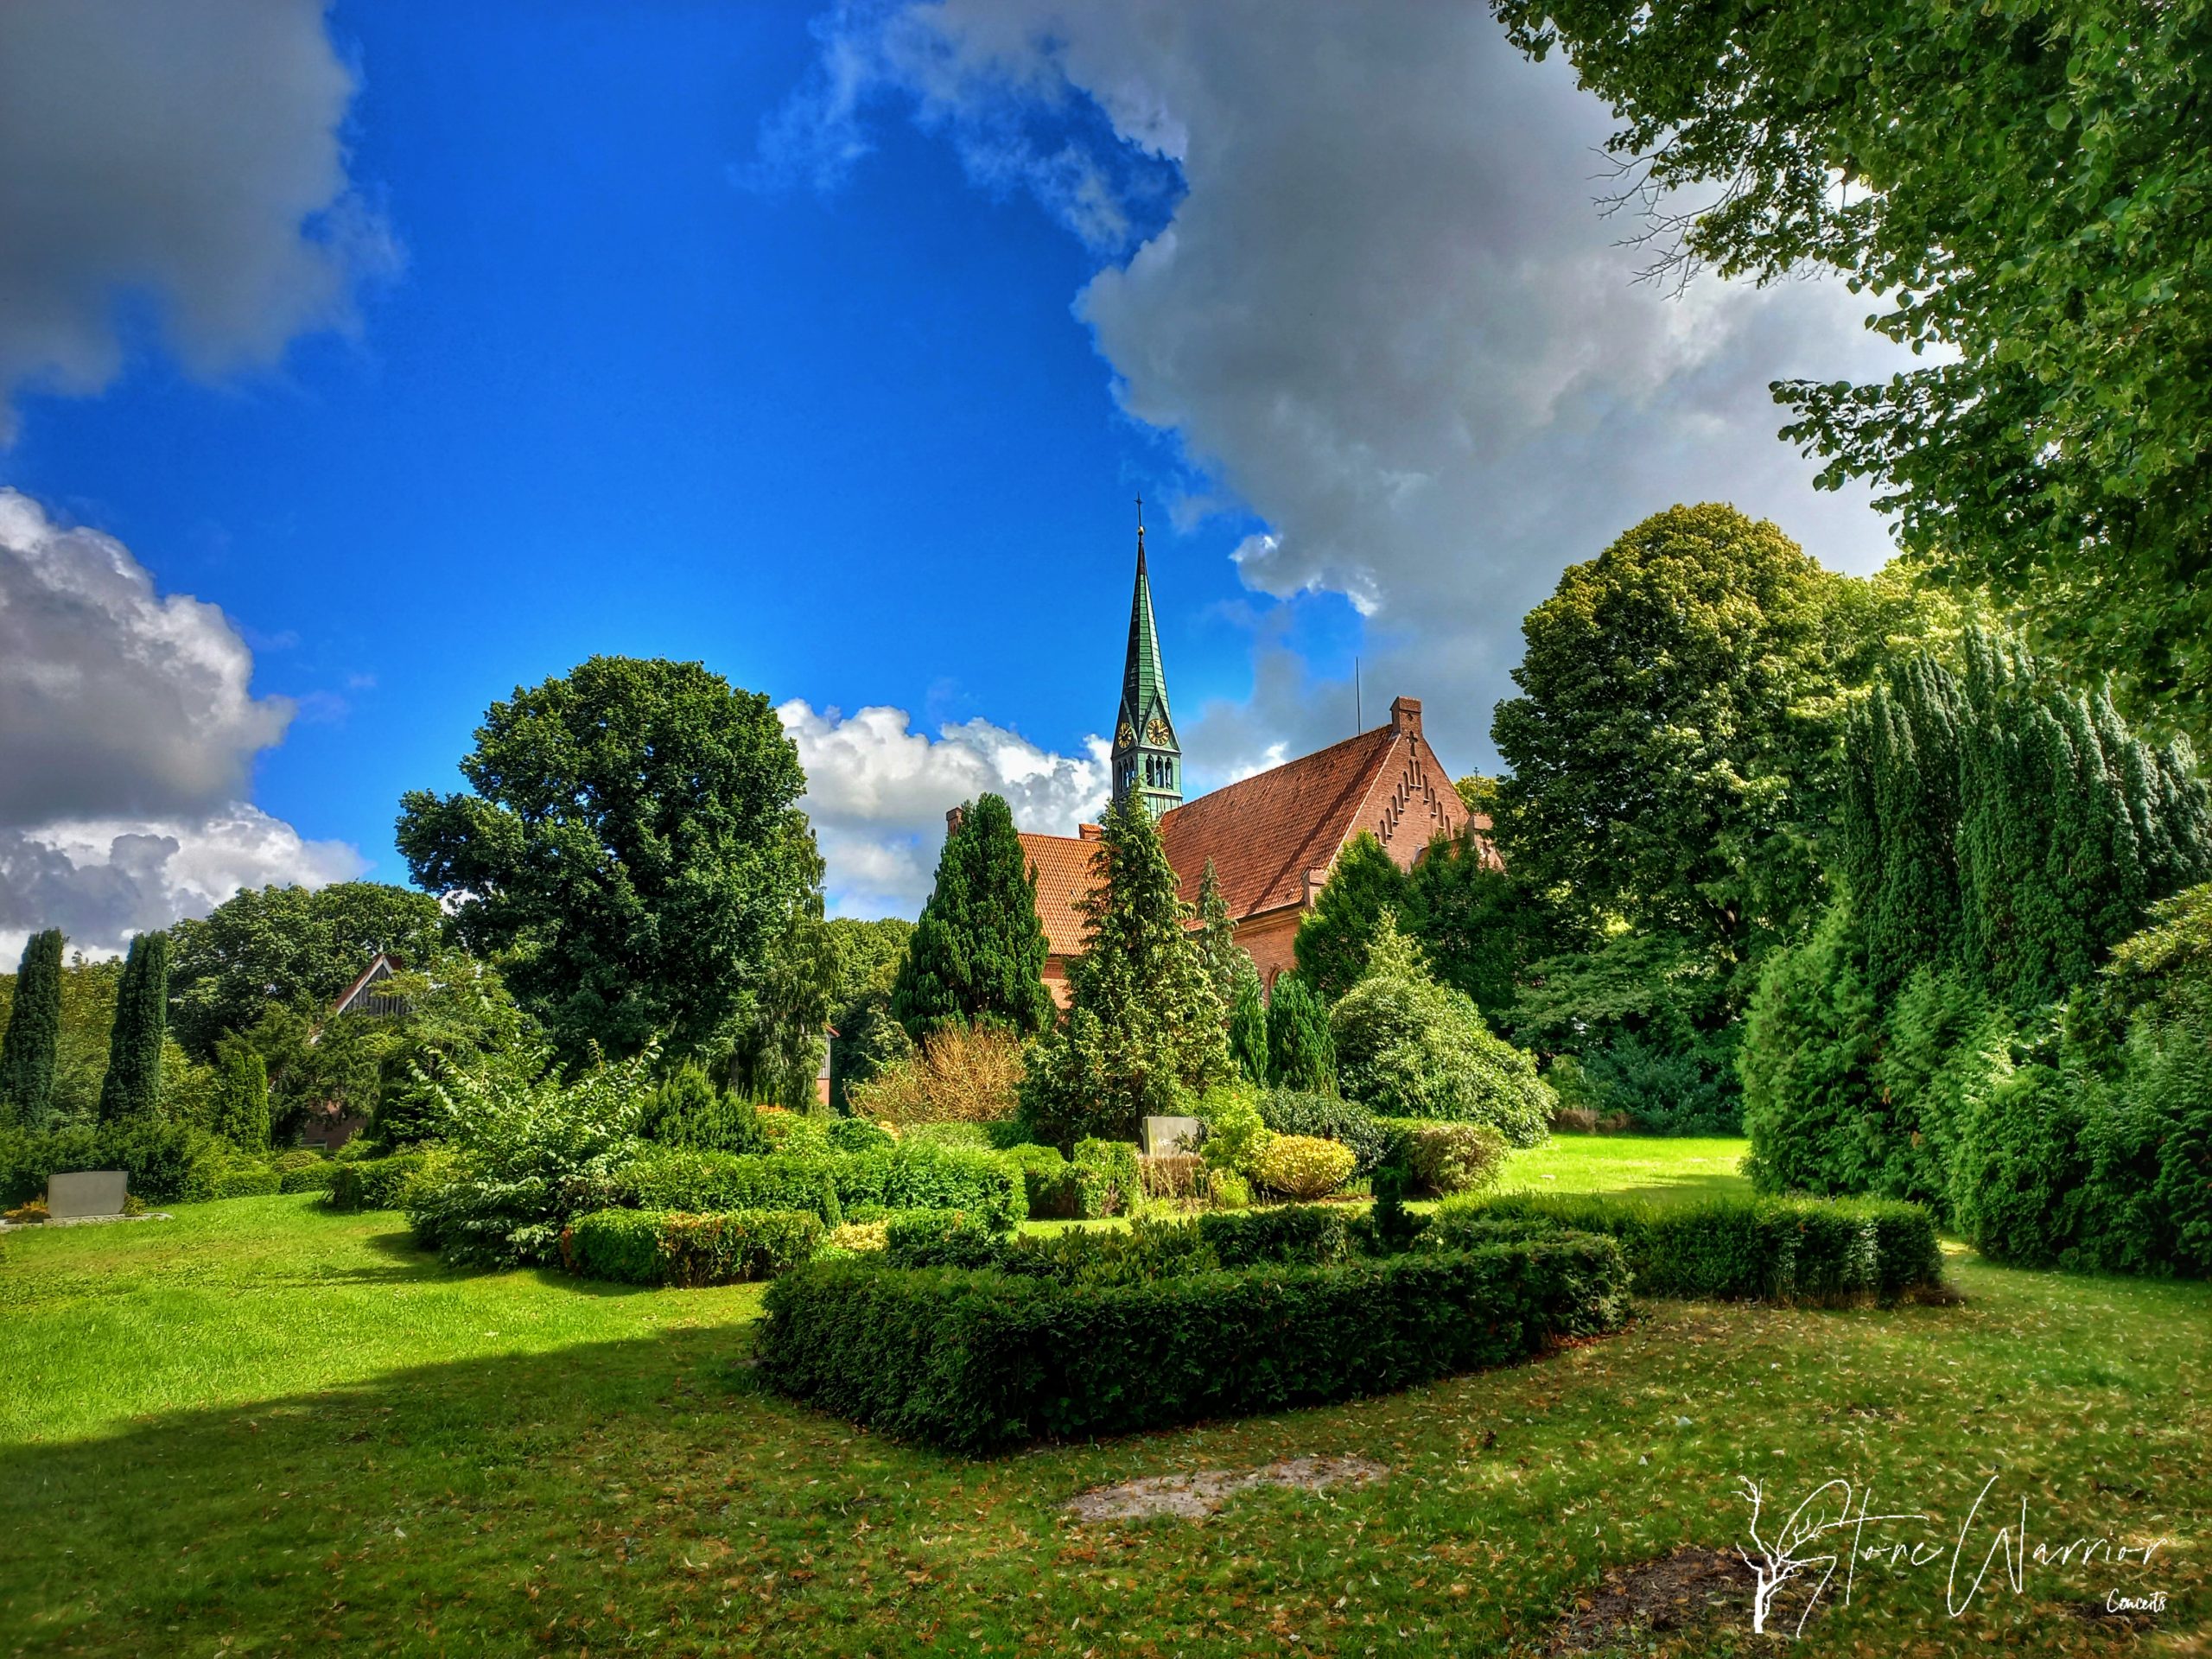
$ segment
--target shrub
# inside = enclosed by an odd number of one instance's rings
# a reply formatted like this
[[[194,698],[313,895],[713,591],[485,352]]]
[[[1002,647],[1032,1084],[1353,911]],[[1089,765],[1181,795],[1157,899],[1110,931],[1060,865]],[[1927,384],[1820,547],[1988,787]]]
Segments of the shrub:
[[[1136,1218],[1127,1230],[1079,1230],[1049,1235],[1023,1235],[1013,1239],[997,1265],[1006,1273],[1052,1278],[1069,1284],[1135,1283],[1218,1270],[1222,1264],[1199,1230],[1188,1221]]]
[[[901,1268],[981,1268],[998,1266],[1007,1248],[1000,1230],[989,1225],[986,1220],[957,1211],[930,1212],[899,1217],[886,1224],[884,1261],[888,1267]]]
[[[1017,1124],[1009,1120],[1003,1123],[936,1122],[905,1124],[896,1131],[899,1143],[968,1150],[1001,1150],[1015,1148],[1026,1143]]]
[[[2025,1066],[1971,1103],[1957,1130],[1950,1177],[1951,1211],[1961,1234],[1993,1260],[2030,1266],[2050,1266],[2072,1255],[2080,1241],[2088,1170],[2080,1096],[2054,1067],[2040,1064]]]
[[[1208,1175],[1208,1200],[1216,1210],[1233,1211],[1243,1210],[1253,1202],[1249,1182],[1243,1175],[1224,1170],[1210,1170]]]
[[[334,1186],[341,1166],[327,1159],[316,1158],[310,1165],[280,1169],[280,1192],[285,1193],[314,1192],[328,1192]]]
[[[845,1262],[816,1263],[771,1285],[756,1347],[762,1377],[779,1390],[884,1432],[973,1454],[1042,1438],[1102,1435],[1327,1402],[1412,1386],[1445,1374],[1515,1360],[1558,1337],[1613,1329],[1621,1318],[1628,1280],[1617,1243],[1586,1236],[1487,1247],[1467,1254],[1420,1254],[1321,1268],[1210,1272],[1136,1282],[1069,1284],[1050,1276],[951,1270],[896,1271]]]
[[[1363,1105],[1329,1095],[1274,1087],[1262,1096],[1258,1105],[1266,1128],[1275,1134],[1310,1136],[1340,1142],[1354,1153],[1353,1177],[1366,1177],[1391,1154],[1392,1136],[1385,1123]]]
[[[1350,1177],[1356,1161],[1352,1149],[1337,1142],[1301,1135],[1277,1135],[1271,1139],[1262,1155],[1256,1176],[1262,1185],[1295,1199],[1313,1200],[1334,1191]]]
[[[1208,1213],[1198,1218],[1198,1232],[1225,1268],[1239,1268],[1268,1263],[1299,1266],[1324,1266],[1344,1261],[1349,1254],[1349,1217],[1343,1208],[1315,1205],[1284,1205],[1246,1211]]]
[[[701,1066],[688,1063],[650,1092],[640,1112],[637,1133],[645,1140],[669,1146],[734,1153],[766,1153],[772,1144],[754,1106],[717,1086]]]
[[[760,1104],[751,1108],[767,1142],[764,1151],[795,1154],[829,1150],[827,1123],[774,1104]]]
[[[810,1259],[823,1234],[819,1218],[810,1212],[760,1211],[701,1215],[608,1208],[582,1215],[563,1233],[561,1248],[564,1265],[579,1274],[632,1283],[693,1287],[770,1279]]]
[[[635,1134],[653,1054],[650,1047],[631,1060],[567,1077],[550,1068],[532,1077],[505,1063],[473,1071],[458,1068],[428,1084],[436,1120],[453,1148],[454,1159],[432,1182],[429,1164],[408,1198],[409,1218],[419,1238],[457,1264],[474,1266],[550,1264],[557,1260],[561,1235],[573,1217],[612,1203],[615,1173],[639,1150]]]
[[[118,1168],[125,1172],[130,1195],[153,1205],[203,1200],[212,1196],[215,1176],[233,1161],[230,1148],[194,1124],[141,1115],[105,1124],[68,1122],[45,1130],[0,1129],[0,1204],[16,1204],[43,1196],[51,1173]]]
[[[658,1150],[644,1154],[622,1170],[613,1185],[620,1202],[642,1208],[681,1210],[695,1213],[761,1209],[809,1210],[833,1227],[861,1206],[922,1210],[964,1210],[986,1218],[998,1230],[1011,1230],[1027,1208],[1017,1165],[1000,1154],[900,1144],[890,1152],[856,1154],[827,1152],[747,1155]]]
[[[1271,1131],[1262,1118],[1258,1092],[1242,1084],[1217,1084],[1207,1090],[1198,1103],[1198,1114],[1207,1128],[1200,1147],[1200,1154],[1211,1168],[1250,1177]]]
[[[874,1079],[849,1090],[849,1103],[855,1116],[880,1119],[902,1127],[928,1123],[987,1123],[1016,1116],[1024,1069],[1020,1039],[1012,1033],[995,1025],[971,1029],[950,1026],[929,1033],[913,1055],[887,1068]]]
[[[888,1220],[869,1222],[847,1222],[827,1230],[815,1254],[818,1258],[831,1253],[849,1255],[873,1255],[887,1248]]]
[[[1838,1201],[1759,1197],[1660,1206],[1616,1198],[1514,1196],[1475,1204],[1452,1203],[1439,1208],[1422,1239],[1423,1248],[1450,1250],[1498,1236],[1549,1229],[1608,1234],[1619,1240],[1640,1294],[1683,1298],[1843,1304],[1871,1297],[1889,1300],[1941,1283],[1941,1258],[1934,1217],[1922,1206],[1878,1200]]]
[[[1403,1139],[1408,1171],[1421,1192],[1440,1198],[1476,1192],[1493,1185],[1501,1175],[1509,1145],[1502,1134],[1487,1125],[1466,1123],[1422,1123],[1408,1128]]]
[[[417,1148],[383,1157],[332,1163],[326,1205],[338,1211],[404,1209],[410,1199],[416,1178],[423,1169],[428,1155],[424,1149]]]
[[[216,1166],[207,1178],[206,1197],[211,1200],[276,1195],[283,1190],[283,1174],[264,1163],[232,1162]]]
[[[1078,1168],[1095,1173],[1095,1190],[1099,1216],[1109,1217],[1134,1212],[1141,1201],[1142,1191],[1138,1169],[1138,1149],[1134,1143],[1093,1138],[1078,1141],[1074,1147],[1071,1162]]]
[[[1551,1088],[1537,1076],[1534,1058],[1492,1034],[1471,999],[1430,979],[1415,948],[1388,918],[1370,949],[1366,975],[1337,1002],[1330,1016],[1343,1092],[1380,1114],[1489,1122],[1517,1145],[1534,1145],[1543,1140],[1554,1100]]]
[[[881,1126],[861,1118],[849,1117],[833,1120],[827,1124],[825,1132],[828,1144],[833,1150],[849,1153],[888,1152],[899,1143],[897,1137]]]

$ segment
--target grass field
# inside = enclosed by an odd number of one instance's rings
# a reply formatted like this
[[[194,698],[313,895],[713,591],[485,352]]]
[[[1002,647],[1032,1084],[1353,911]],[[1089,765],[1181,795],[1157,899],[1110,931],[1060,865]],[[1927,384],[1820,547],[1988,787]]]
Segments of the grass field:
[[[23,1653],[1539,1653],[1602,1576],[1692,1542],[1731,1550],[1745,1534],[1744,1475],[1791,1506],[1831,1477],[1871,1485],[1873,1511],[1928,1516],[1870,1526],[1862,1543],[1926,1542],[1925,1561],[1860,1566],[1848,1605],[1833,1585],[1796,1648],[1808,1654],[2205,1652],[2212,1479],[2212,1287],[2025,1274],[1955,1260],[1962,1304],[1831,1312],[1651,1303],[1625,1333],[1526,1365],[1351,1405],[967,1464],[887,1442],[753,1390],[744,1364],[759,1290],[621,1291],[537,1273],[455,1275],[414,1250],[397,1215],[335,1216],[288,1197],[195,1206],[163,1223],[10,1235],[0,1268],[0,1650]],[[1311,1454],[1358,1454],[1389,1466],[1379,1484],[1331,1492],[1251,1491],[1211,1518],[1077,1525],[1059,1505],[1095,1484]],[[1732,1179],[1732,1143],[1642,1141],[1580,1138],[1517,1159],[1513,1181],[1545,1190],[1708,1191]],[[1945,1577],[1961,1523],[1993,1474],[1996,1484],[1967,1528],[1962,1582],[2024,1501],[2035,1542],[2107,1535],[2133,1548],[2163,1536],[2151,1564],[2030,1565],[2016,1594],[1997,1563],[1961,1617],[1946,1616]],[[1619,1649],[1706,1655],[1773,1650],[1734,1618]],[[2170,1598],[2140,1629],[2097,1613],[2112,1591]]]

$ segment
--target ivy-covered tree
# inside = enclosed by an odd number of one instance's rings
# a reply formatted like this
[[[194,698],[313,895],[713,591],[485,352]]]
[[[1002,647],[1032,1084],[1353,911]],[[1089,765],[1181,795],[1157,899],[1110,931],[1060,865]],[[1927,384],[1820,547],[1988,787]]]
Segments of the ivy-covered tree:
[[[1365,969],[1368,950],[1387,915],[1405,915],[1412,893],[1408,878],[1371,833],[1363,830],[1341,851],[1313,909],[1300,920],[1294,944],[1299,976],[1325,1001],[1332,1001],[1355,984]]]
[[[119,987],[106,1071],[99,1100],[98,1116],[104,1123],[156,1116],[160,1103],[163,1043],[167,1026],[168,940],[162,932],[136,935],[129,948]]]
[[[798,800],[806,785],[796,748],[765,696],[738,690],[699,664],[596,656],[571,671],[493,705],[460,766],[472,793],[404,795],[396,838],[416,882],[453,902],[452,925],[472,951],[498,957],[517,1000],[543,1023],[565,1064],[582,1065],[595,1046],[608,1057],[633,1055],[658,1039],[673,1058],[711,1052],[766,989],[779,943],[814,899],[821,864]]]
[[[892,1012],[915,1041],[947,1025],[997,1024],[1025,1037],[1043,1031],[1052,1018],[1052,996],[1042,981],[1048,944],[1037,912],[1035,872],[1024,855],[1008,805],[1001,797],[987,792],[961,810],[947,835],[931,894],[914,930],[893,990]]]
[[[428,962],[442,945],[444,921],[437,899],[426,893],[388,884],[346,881],[313,890],[294,886],[241,889],[204,918],[183,919],[168,929],[173,1030],[188,1054],[210,1061],[225,1034],[250,1030],[272,1001],[320,1016],[380,953],[416,967]]]
[[[1285,974],[1276,979],[1268,1012],[1268,1080],[1277,1087],[1313,1094],[1334,1095],[1338,1090],[1337,1061],[1327,1005],[1299,974]]]
[[[1039,1046],[1024,1084],[1023,1104],[1039,1132],[1064,1145],[1089,1134],[1134,1140],[1141,1116],[1183,1112],[1208,1084],[1226,1079],[1232,1070],[1220,1003],[1187,925],[1190,916],[1150,811],[1135,798],[1109,808],[1093,855],[1094,887],[1081,906],[1085,920],[1084,950],[1069,969],[1071,1002],[1068,1020]]]
[[[208,1124],[213,1132],[243,1151],[265,1151],[270,1141],[270,1117],[267,1071],[261,1055],[245,1039],[234,1038],[222,1045],[214,1065],[215,1084]]]
[[[1874,384],[1784,382],[1775,391],[1798,416],[1783,435],[1831,459],[1821,483],[1866,476],[1886,491],[1906,546],[2026,611],[2044,646],[2078,672],[2118,676],[2135,717],[2169,714],[2212,743],[2212,583],[2203,579],[2212,542],[2212,292],[2202,276],[2205,202],[2212,194],[2212,105],[2202,92],[2212,24],[2202,7],[2083,0],[2061,7],[1863,3],[1801,8],[1721,0],[1493,0],[1512,41],[1537,57],[1557,46],[1621,122],[1610,147],[1630,170],[1626,188],[1663,212],[1684,200],[1712,205],[1657,227],[1687,264],[1765,281],[1803,267],[1828,267],[1880,302],[1873,326],[1915,351],[1916,365]]]
[[[58,928],[34,933],[25,944],[16,978],[4,1037],[0,1039],[0,1109],[11,1121],[27,1128],[43,1128],[51,1112],[61,1017],[63,934]]]

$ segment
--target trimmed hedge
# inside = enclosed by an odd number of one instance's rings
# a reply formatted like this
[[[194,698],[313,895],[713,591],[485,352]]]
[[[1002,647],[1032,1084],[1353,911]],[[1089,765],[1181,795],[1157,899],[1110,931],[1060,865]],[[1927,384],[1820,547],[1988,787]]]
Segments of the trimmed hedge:
[[[340,1166],[325,1159],[318,1158],[311,1164],[288,1168],[279,1167],[280,1192],[287,1194],[307,1192],[329,1192],[334,1185]]]
[[[1001,1154],[932,1147],[902,1145],[890,1151],[854,1154],[810,1152],[764,1154],[735,1154],[667,1149],[649,1150],[616,1177],[617,1196],[630,1207],[708,1213],[755,1210],[808,1210],[832,1227],[842,1222],[847,1212],[871,1206],[885,1210],[961,1210],[985,1219],[996,1230],[1011,1230],[1027,1207],[1017,1167]]]
[[[810,1211],[755,1211],[704,1215],[610,1208],[582,1215],[563,1234],[563,1263],[574,1274],[634,1284],[690,1287],[743,1282],[774,1277],[810,1260],[824,1233],[820,1217]]]
[[[211,1200],[276,1195],[283,1190],[283,1174],[273,1167],[255,1162],[220,1165],[212,1171],[207,1180],[207,1196]]]
[[[1351,1253],[1351,1215],[1343,1206],[1282,1205],[1247,1211],[1206,1212],[1197,1217],[1197,1230],[1225,1268],[1240,1268],[1269,1263],[1300,1266],[1329,1265],[1344,1261]]]
[[[1215,1417],[1235,1416],[1402,1389],[1454,1372],[1512,1361],[1560,1337],[1609,1331],[1622,1319],[1629,1280],[1618,1243],[1607,1237],[1551,1237],[1457,1253],[1421,1253],[1322,1268],[1212,1272],[1136,1283],[1069,1284],[1051,1277],[942,1268],[906,1272],[842,1262],[817,1262],[771,1285],[755,1349],[764,1379],[788,1395],[891,1433],[963,1452],[988,1452],[1036,1439],[1117,1433]]]
[[[338,1211],[406,1208],[411,1183],[431,1157],[428,1151],[420,1147],[380,1158],[334,1162],[332,1178],[324,1203]]]
[[[1504,1236],[1555,1230],[1608,1234],[1619,1240],[1641,1295],[1839,1304],[1870,1298],[1888,1301],[1942,1283],[1942,1260],[1934,1217],[1921,1206],[1894,1202],[1772,1198],[1723,1198],[1668,1206],[1599,1198],[1512,1195],[1471,1205],[1446,1205],[1437,1211],[1421,1240],[1425,1248],[1450,1251]]]

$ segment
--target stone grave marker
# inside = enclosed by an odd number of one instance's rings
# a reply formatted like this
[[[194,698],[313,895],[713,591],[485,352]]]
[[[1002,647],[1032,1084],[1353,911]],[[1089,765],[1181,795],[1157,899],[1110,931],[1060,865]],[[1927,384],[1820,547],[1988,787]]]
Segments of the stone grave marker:
[[[127,1188],[127,1173],[122,1170],[54,1173],[49,1176],[47,1204],[50,1219],[57,1221],[96,1217],[119,1217],[124,1213]]]
[[[1141,1123],[1142,1152],[1148,1156],[1197,1153],[1205,1129],[1201,1119],[1185,1116],[1156,1116],[1145,1117]]]

